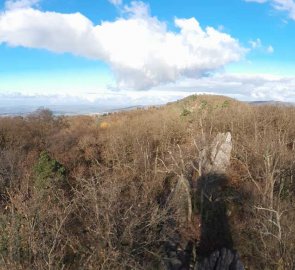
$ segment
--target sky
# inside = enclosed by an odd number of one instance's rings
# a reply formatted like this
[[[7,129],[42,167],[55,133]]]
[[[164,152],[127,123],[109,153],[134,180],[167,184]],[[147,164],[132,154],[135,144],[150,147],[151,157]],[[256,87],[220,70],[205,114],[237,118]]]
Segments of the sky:
[[[137,1],[115,0],[0,0],[0,107],[28,105],[42,106],[59,105],[96,105],[114,107],[159,104],[174,100],[196,93],[222,94],[241,100],[272,100],[295,102],[295,0],[184,0],[180,1],[162,0]]]

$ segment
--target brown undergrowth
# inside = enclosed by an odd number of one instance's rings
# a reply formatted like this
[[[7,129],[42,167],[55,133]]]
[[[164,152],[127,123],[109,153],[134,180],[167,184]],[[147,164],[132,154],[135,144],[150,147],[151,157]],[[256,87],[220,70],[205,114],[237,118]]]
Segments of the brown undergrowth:
[[[295,269],[295,199],[295,121],[295,108],[279,106],[253,106],[220,96],[193,96],[162,107],[116,113],[105,116],[54,117],[50,111],[43,110],[26,117],[9,117],[0,119],[0,269],[162,269],[163,245],[177,232],[197,243],[200,239],[200,217],[197,210],[187,228],[178,228],[177,214],[169,202],[169,195],[173,187],[175,176],[189,173],[196,175],[199,153],[203,148],[208,146],[217,133],[231,131],[233,139],[233,152],[230,169],[227,174],[228,184],[223,193],[234,247],[238,250],[247,269]]]

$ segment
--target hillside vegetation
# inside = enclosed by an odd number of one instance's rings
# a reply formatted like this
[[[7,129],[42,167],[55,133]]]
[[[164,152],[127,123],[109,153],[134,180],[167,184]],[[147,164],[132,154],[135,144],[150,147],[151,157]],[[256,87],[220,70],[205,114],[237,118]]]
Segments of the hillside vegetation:
[[[170,204],[168,198],[175,185],[175,176],[191,174],[198,176],[198,163],[201,150],[207,147],[218,132],[231,132],[233,143],[231,163],[227,173],[228,182],[225,191],[228,219],[234,247],[239,253],[246,269],[295,269],[295,111],[295,107],[271,106],[252,106],[226,97],[201,95],[189,97],[162,107],[130,111],[101,116],[54,117],[50,111],[42,110],[28,116],[0,118],[0,269],[162,269],[166,243],[170,241],[173,235],[179,235],[181,243],[193,243],[197,245],[200,240],[200,212],[198,206],[194,207],[193,219],[184,226],[179,220],[175,205]],[[197,249],[193,253],[197,261],[202,251]]]

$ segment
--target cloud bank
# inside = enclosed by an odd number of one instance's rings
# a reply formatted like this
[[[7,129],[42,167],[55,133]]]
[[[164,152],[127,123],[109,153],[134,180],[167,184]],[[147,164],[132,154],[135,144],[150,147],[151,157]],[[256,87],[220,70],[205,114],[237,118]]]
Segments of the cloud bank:
[[[222,68],[228,63],[239,61],[246,54],[246,49],[242,47],[237,39],[212,27],[202,28],[195,18],[186,19],[178,18],[174,20],[176,31],[169,30],[166,24],[150,14],[148,6],[141,2],[133,2],[128,6],[122,6],[122,16],[113,21],[105,21],[95,26],[87,17],[79,13],[69,14],[63,14],[55,12],[44,12],[32,7],[39,1],[33,0],[14,1],[10,0],[6,2],[7,11],[0,13],[0,44],[4,43],[10,46],[18,46],[43,49],[58,53],[67,53],[102,61],[108,64],[114,72],[118,89],[130,89],[143,90],[176,81],[183,78],[198,78]],[[117,0],[109,0],[116,5],[122,4]]]
[[[21,104],[41,104],[44,106],[56,104],[65,105],[75,105],[79,104],[90,105],[100,105],[104,104],[110,107],[124,107],[138,105],[147,105],[162,104],[179,99],[192,94],[199,93],[216,94],[230,96],[237,99],[246,101],[263,100],[273,100],[291,102],[295,102],[295,77],[288,77],[276,76],[265,74],[259,74],[255,75],[251,74],[232,74],[220,73],[209,77],[191,78],[184,78],[176,82],[154,87],[146,91],[127,90],[121,91],[114,91],[103,89],[97,91],[91,92],[70,91],[64,94],[59,91],[51,91],[40,94],[40,92],[35,92],[10,93],[3,95],[0,94],[0,104],[7,105],[10,99],[10,104],[18,105]]]

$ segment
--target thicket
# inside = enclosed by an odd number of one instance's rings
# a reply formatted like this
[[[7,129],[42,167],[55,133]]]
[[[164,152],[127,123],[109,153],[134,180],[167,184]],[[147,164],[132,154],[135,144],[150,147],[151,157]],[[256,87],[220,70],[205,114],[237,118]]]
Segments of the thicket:
[[[233,241],[247,269],[295,269],[295,181],[295,108],[283,106],[253,106],[220,96],[192,96],[186,99],[161,107],[117,113],[105,116],[55,117],[49,110],[41,110],[26,117],[6,117],[0,119],[0,269],[163,269],[162,260],[165,255],[164,246],[176,232],[185,238],[196,243],[200,240],[199,224],[200,218],[197,211],[190,224],[184,227],[172,221],[177,220],[177,214],[167,200],[175,182],[175,176],[187,173],[192,167],[196,169],[200,151],[207,146],[217,133],[231,131],[233,140],[233,154],[227,176],[229,180],[226,198]],[[197,174],[197,169],[189,172]]]

